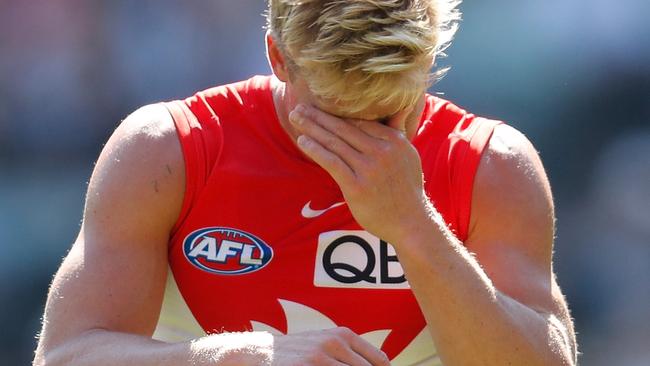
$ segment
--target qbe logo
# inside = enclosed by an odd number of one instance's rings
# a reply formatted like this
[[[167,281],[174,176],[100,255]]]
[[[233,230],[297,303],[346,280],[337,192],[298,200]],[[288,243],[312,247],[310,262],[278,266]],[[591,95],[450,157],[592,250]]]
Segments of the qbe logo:
[[[270,262],[273,256],[273,251],[267,244],[257,237],[249,233],[236,229],[221,227],[211,227],[198,230],[190,234],[183,242],[183,248],[185,256],[189,262],[198,268],[211,273],[226,275],[235,275],[253,272],[262,268]]]
[[[402,289],[410,287],[404,276],[404,272],[397,258],[394,248],[386,242],[365,231],[330,231],[319,235],[315,266],[314,285],[320,287],[386,289]]]

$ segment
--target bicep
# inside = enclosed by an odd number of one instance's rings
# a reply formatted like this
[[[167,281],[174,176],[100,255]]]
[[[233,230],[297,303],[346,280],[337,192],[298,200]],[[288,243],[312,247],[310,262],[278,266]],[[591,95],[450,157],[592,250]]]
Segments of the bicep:
[[[558,307],[556,286],[552,270],[552,255],[554,235],[554,207],[549,183],[540,159],[532,144],[519,132],[508,126],[499,126],[482,158],[475,180],[469,238],[466,242],[468,249],[474,253],[477,259],[497,289],[508,296],[539,312],[555,314],[563,310]]]
[[[167,245],[170,231],[181,207],[184,180],[182,156],[171,118],[161,105],[141,109],[125,120],[115,132],[103,150],[90,180],[82,226],[79,235],[56,275],[51,287],[45,314],[42,338],[43,347],[54,346],[85,331],[99,328],[149,336],[155,327],[162,299],[167,270]]]

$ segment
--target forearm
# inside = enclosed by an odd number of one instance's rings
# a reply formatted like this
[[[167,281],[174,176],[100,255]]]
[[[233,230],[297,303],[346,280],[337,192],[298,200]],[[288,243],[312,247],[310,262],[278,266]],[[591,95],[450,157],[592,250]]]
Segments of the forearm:
[[[499,291],[473,257],[447,228],[441,218],[433,218],[429,226],[417,229],[412,236],[396,244],[396,250],[412,289],[424,314],[439,352],[446,365],[503,364],[549,365],[571,364],[573,357],[570,343],[565,326],[554,316],[535,311]]]
[[[48,351],[38,350],[34,362],[34,366],[50,366],[67,365],[71,366],[134,365],[146,366],[151,365],[163,366],[168,365],[220,365],[224,366],[237,365],[265,365],[270,364],[273,339],[271,335],[259,332],[243,333],[230,333],[208,336],[188,342],[178,343],[165,343],[146,337],[136,335],[99,330],[85,333]]]

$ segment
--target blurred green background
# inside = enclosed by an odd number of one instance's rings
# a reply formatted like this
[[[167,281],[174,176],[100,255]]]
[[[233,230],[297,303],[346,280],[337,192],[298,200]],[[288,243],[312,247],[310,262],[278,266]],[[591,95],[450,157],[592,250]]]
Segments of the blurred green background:
[[[554,188],[558,220],[555,267],[575,317],[583,365],[650,365],[650,142],[650,2],[646,0],[557,0],[535,1],[494,0],[463,3],[464,21],[448,56],[438,63],[454,67],[446,78],[431,89],[475,113],[507,121],[528,135],[540,151]],[[177,0],[104,1],[94,0],[0,0],[0,365],[26,365],[31,360],[49,281],[78,232],[87,180],[103,144],[119,122],[138,106],[158,101],[181,98],[211,86],[269,73],[263,49],[264,0],[181,1]]]

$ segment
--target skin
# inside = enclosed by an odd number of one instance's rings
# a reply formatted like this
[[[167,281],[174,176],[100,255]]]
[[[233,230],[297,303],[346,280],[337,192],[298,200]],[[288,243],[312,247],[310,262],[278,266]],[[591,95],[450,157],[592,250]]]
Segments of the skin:
[[[164,106],[154,105],[141,108],[123,121],[108,141],[99,158],[89,184],[82,227],[78,236],[56,275],[50,289],[34,365],[326,365],[385,366],[390,364],[385,354],[348,329],[344,327],[277,337],[263,332],[215,334],[183,343],[164,343],[151,339],[161,307],[167,272],[167,249],[170,232],[181,210],[185,182],[183,157],[173,121]]]
[[[288,116],[289,132],[303,152],[331,174],[338,184],[354,217],[364,229],[390,242],[395,248],[406,275],[423,312],[444,365],[574,365],[577,355],[574,329],[567,306],[552,270],[552,251],[554,235],[554,210],[550,186],[539,156],[527,138],[510,126],[498,126],[481,160],[475,180],[468,240],[463,244],[450,231],[441,216],[426,198],[423,187],[421,164],[417,152],[410,142],[416,126],[421,109],[420,105],[392,115],[387,125],[377,122],[372,111],[355,119],[348,118],[334,105],[316,105],[315,98],[295,75],[291,78],[280,51],[273,45],[273,39],[268,37],[269,55],[276,75],[285,83],[283,100],[295,103]]]
[[[549,185],[537,154],[523,135],[508,127],[498,127],[477,171],[472,208],[470,239],[464,245],[456,240],[424,197],[419,156],[409,141],[414,135],[423,102],[399,112],[386,105],[351,116],[311,94],[298,76],[291,81],[280,52],[267,36],[269,60],[279,81],[274,85],[274,99],[282,125],[304,153],[318,163],[337,180],[356,219],[366,230],[392,243],[422,309],[439,352],[446,365],[503,364],[547,365],[556,364],[569,365],[575,362],[575,341],[568,310],[552,273],[553,208]],[[389,365],[385,355],[348,329],[338,328],[281,337],[259,332],[217,334],[182,343],[162,343],[151,339],[161,306],[167,271],[167,245],[170,231],[180,212],[185,184],[183,157],[172,119],[162,106],[145,106],[131,115],[119,126],[102,151],[90,181],[81,231],[52,282],[34,364],[41,365]],[[376,120],[390,116],[386,126]]]

